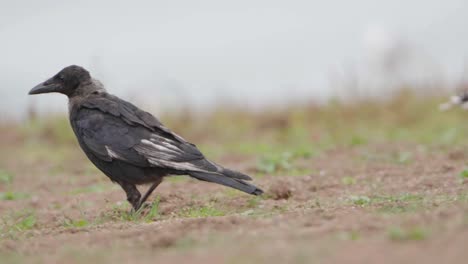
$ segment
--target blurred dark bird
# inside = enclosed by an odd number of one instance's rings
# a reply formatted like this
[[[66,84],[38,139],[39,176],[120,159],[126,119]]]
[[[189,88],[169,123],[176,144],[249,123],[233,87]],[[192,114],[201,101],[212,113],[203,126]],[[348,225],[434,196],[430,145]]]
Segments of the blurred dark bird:
[[[245,182],[252,179],[247,175],[228,169],[206,159],[194,144],[190,143],[164,126],[157,118],[130,103],[108,93],[100,82],[92,78],[87,70],[79,66],[72,65],[65,68],[51,78],[33,88],[28,94],[38,94],[55,92],[65,94],[69,100],[69,117],[71,125],[81,147],[91,162],[112,180],[120,185],[126,193],[127,199],[135,211],[139,209],[158,185],[162,182],[163,176],[174,175],[188,175],[199,180],[221,184],[254,195],[259,195],[264,192],[255,186]],[[152,184],[146,193],[142,197],[136,185]]]

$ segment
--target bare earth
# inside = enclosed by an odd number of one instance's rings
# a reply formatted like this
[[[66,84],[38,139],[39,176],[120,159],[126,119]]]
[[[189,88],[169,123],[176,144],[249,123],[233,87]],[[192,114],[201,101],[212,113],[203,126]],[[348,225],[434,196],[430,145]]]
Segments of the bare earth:
[[[263,197],[257,198],[216,185],[183,178],[167,179],[149,200],[160,199],[158,211],[151,215],[148,209],[139,216],[129,214],[123,191],[90,165],[79,151],[68,154],[67,159],[72,161],[65,169],[57,168],[53,157],[43,156],[32,157],[25,163],[15,159],[14,149],[2,154],[3,167],[15,173],[14,181],[0,186],[0,191],[12,190],[25,194],[22,198],[3,199],[0,203],[3,226],[0,241],[0,263],[94,263],[98,262],[139,263],[376,263],[465,263],[468,256],[468,180],[459,176],[468,158],[461,150],[441,151],[410,144],[371,144],[363,146],[333,149],[316,156],[300,159],[298,163],[305,172],[298,175],[275,175],[255,176],[254,182],[267,192]],[[256,175],[255,160],[234,155],[223,155],[219,162],[227,166]],[[31,215],[35,218],[26,220]]]

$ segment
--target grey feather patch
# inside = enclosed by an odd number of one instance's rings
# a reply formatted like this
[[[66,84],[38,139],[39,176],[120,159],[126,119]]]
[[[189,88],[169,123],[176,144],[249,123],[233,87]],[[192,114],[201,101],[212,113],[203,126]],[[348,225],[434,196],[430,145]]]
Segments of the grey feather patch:
[[[188,162],[181,162],[173,161],[173,159],[178,158],[181,152],[180,150],[177,152],[167,147],[162,146],[145,139],[141,140],[141,144],[135,146],[134,149],[141,154],[145,156],[149,163],[155,166],[158,166],[170,168],[178,170],[186,170],[203,172],[204,170],[199,168],[193,164]]]
[[[204,171],[190,163],[186,162],[176,162],[164,160],[153,158],[149,158],[148,160],[152,165],[170,168],[184,171],[186,170],[189,171],[195,171],[204,172]]]
[[[141,140],[141,142],[142,144],[148,146],[150,151],[152,149],[161,151],[169,153],[179,154],[181,151],[179,150],[177,151],[171,148],[165,147],[167,146],[160,145],[145,139]]]

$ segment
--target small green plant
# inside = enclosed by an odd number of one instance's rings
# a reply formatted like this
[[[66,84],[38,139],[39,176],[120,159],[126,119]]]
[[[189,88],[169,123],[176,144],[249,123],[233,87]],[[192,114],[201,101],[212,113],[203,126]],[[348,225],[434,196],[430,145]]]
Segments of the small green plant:
[[[423,229],[419,227],[415,227],[408,229],[403,229],[399,227],[393,227],[388,230],[388,235],[391,240],[398,241],[418,241],[426,239],[428,235],[426,230]]]
[[[24,193],[8,191],[9,192],[0,192],[0,200],[18,200],[30,197],[30,195],[26,193]]]
[[[5,171],[0,169],[0,184],[10,184],[13,180],[13,175]]]
[[[347,185],[352,185],[356,184],[357,180],[355,178],[348,176],[344,177],[341,180],[342,184]]]
[[[151,207],[148,213],[144,216],[144,220],[147,222],[152,221],[160,216],[159,213],[160,198],[158,195],[151,205]]]
[[[350,140],[350,145],[353,146],[357,146],[362,145],[367,143],[367,140],[364,138],[357,135],[353,135]]]
[[[306,144],[298,147],[293,151],[293,156],[295,157],[307,159],[317,154],[315,152],[312,148],[312,146]]]
[[[224,212],[217,209],[210,205],[206,206],[198,207],[192,207],[183,209],[180,214],[184,217],[195,218],[199,218],[217,216],[224,216],[225,214]]]
[[[34,213],[23,212],[19,214],[12,214],[2,217],[2,222],[3,222],[0,229],[1,233],[12,235],[13,235],[17,232],[19,232],[29,230],[36,226],[37,221]]]
[[[129,213],[124,211],[121,215],[120,213],[120,217],[122,220],[131,221],[139,221],[150,222],[159,217],[159,212],[160,198],[158,195],[155,200],[150,204],[152,205],[144,205],[137,211],[133,211]],[[116,212],[120,212],[120,209],[116,208]]]
[[[159,204],[160,200],[159,195],[152,204],[145,203],[138,211],[130,210],[129,204],[125,203],[120,203],[112,205],[112,209],[109,211],[103,212],[94,220],[93,220],[92,224],[102,224],[108,222],[119,222],[123,221],[134,222],[150,222],[160,217],[159,212]]]
[[[369,197],[365,196],[350,196],[350,200],[354,205],[363,206],[367,205],[371,203],[371,199]]]
[[[378,209],[378,212],[388,214],[398,214],[416,211],[416,208],[412,207],[414,206],[400,205],[395,205],[392,204],[388,205],[384,205]]]
[[[88,220],[84,219],[72,220],[74,219],[66,219],[63,224],[65,226],[63,227],[72,228],[80,228],[88,226],[89,224]]]
[[[282,152],[282,153],[274,155],[265,155],[261,158],[257,164],[257,170],[264,173],[274,173],[280,171],[286,171],[291,169],[292,168],[292,164],[291,164],[293,157],[292,153],[288,152]]]
[[[401,193],[403,194],[393,195],[389,195],[377,196],[373,197],[373,201],[378,202],[402,202],[409,203],[420,202],[425,198],[421,195],[417,194],[405,193]]]
[[[19,222],[16,226],[16,228],[20,231],[28,230],[33,228],[36,224],[36,218],[34,214],[30,214],[19,221]]]
[[[253,208],[257,207],[261,199],[259,196],[253,196],[255,197],[251,197],[247,202],[247,204],[249,208]]]
[[[467,179],[468,179],[468,169],[465,169],[459,173],[459,178],[463,181]]]

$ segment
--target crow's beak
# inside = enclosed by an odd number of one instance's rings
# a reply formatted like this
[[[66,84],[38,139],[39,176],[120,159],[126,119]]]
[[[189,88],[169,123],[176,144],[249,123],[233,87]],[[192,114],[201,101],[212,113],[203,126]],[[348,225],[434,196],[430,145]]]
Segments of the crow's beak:
[[[37,85],[29,91],[28,95],[40,94],[44,93],[59,92],[59,91],[62,87],[61,84],[55,83],[54,80],[50,79],[46,81]]]

